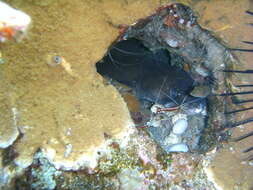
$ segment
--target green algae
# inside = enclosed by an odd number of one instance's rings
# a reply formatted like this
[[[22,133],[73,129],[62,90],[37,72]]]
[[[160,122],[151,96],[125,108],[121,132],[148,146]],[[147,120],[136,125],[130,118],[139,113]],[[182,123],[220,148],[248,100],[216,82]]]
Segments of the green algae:
[[[104,175],[114,175],[116,174],[124,168],[132,169],[140,166],[141,163],[140,162],[139,158],[134,154],[131,155],[124,151],[118,151],[113,150],[110,156],[110,158],[101,158],[100,162],[99,160],[98,171],[100,172]]]

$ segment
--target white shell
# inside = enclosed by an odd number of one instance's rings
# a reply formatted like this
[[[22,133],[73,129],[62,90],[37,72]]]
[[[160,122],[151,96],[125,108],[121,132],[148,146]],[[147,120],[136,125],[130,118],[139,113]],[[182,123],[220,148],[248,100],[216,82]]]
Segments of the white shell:
[[[167,144],[165,145],[170,146],[176,144],[181,143],[181,137],[176,135],[177,134],[170,133],[164,140],[164,144]]]
[[[188,126],[188,123],[186,119],[180,119],[176,121],[173,127],[173,133],[179,135],[183,134],[186,130]]]
[[[180,18],[179,21],[180,24],[184,24],[184,19]]]
[[[172,47],[178,47],[179,44],[178,41],[172,39],[168,39],[167,41],[166,39],[167,44]]]
[[[188,146],[186,144],[182,143],[178,144],[176,144],[171,146],[168,151],[171,152],[188,152],[189,150]]]

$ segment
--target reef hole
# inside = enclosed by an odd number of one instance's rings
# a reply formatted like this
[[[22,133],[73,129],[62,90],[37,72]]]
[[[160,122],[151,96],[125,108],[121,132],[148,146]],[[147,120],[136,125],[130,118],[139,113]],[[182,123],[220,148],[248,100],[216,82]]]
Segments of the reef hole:
[[[194,88],[194,81],[190,74],[181,67],[175,66],[177,62],[182,64],[182,58],[179,56],[171,56],[170,52],[166,50],[158,50],[153,52],[144,47],[140,41],[135,39],[127,39],[119,42],[112,46],[110,51],[101,61],[97,63],[97,70],[101,75],[106,76],[110,83],[113,84],[125,98],[127,94],[131,94],[139,100],[140,106],[139,110],[132,111],[131,114],[136,126],[145,126],[152,137],[168,152],[173,151],[173,144],[175,150],[189,151],[187,146],[183,142],[182,138],[192,138],[189,136],[195,136],[203,130],[206,112],[206,97],[194,97],[189,94]],[[183,135],[186,130],[181,128],[188,128],[189,122],[194,122],[192,117],[197,117],[200,127],[195,131],[189,130]],[[192,143],[192,149],[196,149],[197,144]],[[161,111],[155,111],[154,108],[161,109]],[[125,100],[129,103],[129,97]],[[176,127],[172,128],[174,122]]]
[[[202,28],[198,25],[196,17],[190,8],[181,4],[173,4],[158,9],[156,13],[126,28],[116,41],[109,47],[108,51],[101,61],[96,64],[97,72],[106,78],[108,82],[116,87],[123,97],[128,97],[125,102],[129,102],[129,96],[134,97],[139,101],[139,105],[138,109],[129,108],[133,119],[137,128],[144,128],[149,134],[167,153],[172,152],[204,152],[208,150],[218,141],[220,133],[216,132],[224,127],[228,119],[224,112],[226,108],[226,98],[222,98],[213,95],[227,91],[227,74],[220,71],[232,64],[233,60],[232,56],[226,48],[208,31]]]

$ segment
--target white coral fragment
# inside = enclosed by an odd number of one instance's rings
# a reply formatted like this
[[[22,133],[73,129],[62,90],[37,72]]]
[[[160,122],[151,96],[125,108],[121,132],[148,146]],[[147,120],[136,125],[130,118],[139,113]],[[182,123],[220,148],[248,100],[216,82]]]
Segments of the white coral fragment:
[[[17,113],[15,108],[12,109],[12,114],[10,110],[3,113],[1,113],[0,118],[0,148],[6,148],[13,144],[14,142],[17,138],[19,134],[16,123],[17,123]]]
[[[189,150],[188,146],[186,144],[182,143],[178,144],[176,144],[172,146],[169,148],[169,152],[188,152]]]

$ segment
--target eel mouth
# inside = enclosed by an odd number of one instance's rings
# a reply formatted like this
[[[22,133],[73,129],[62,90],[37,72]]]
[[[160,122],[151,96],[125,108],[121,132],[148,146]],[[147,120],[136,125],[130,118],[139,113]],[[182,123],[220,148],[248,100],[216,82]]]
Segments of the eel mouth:
[[[113,84],[123,96],[127,93],[132,94],[140,102],[140,109],[131,113],[136,126],[140,128],[144,128],[148,133],[167,153],[172,152],[205,152],[215,145],[219,138],[217,131],[221,130],[227,122],[227,116],[224,112],[226,104],[224,97],[214,96],[214,94],[220,94],[227,90],[226,79],[226,73],[219,71],[225,69],[228,65],[232,63],[232,57],[225,47],[206,30],[200,27],[196,21],[196,17],[190,8],[181,4],[174,4],[158,9],[156,13],[126,28],[116,41],[109,48],[105,56],[96,64],[97,72],[106,78],[110,84]]]

